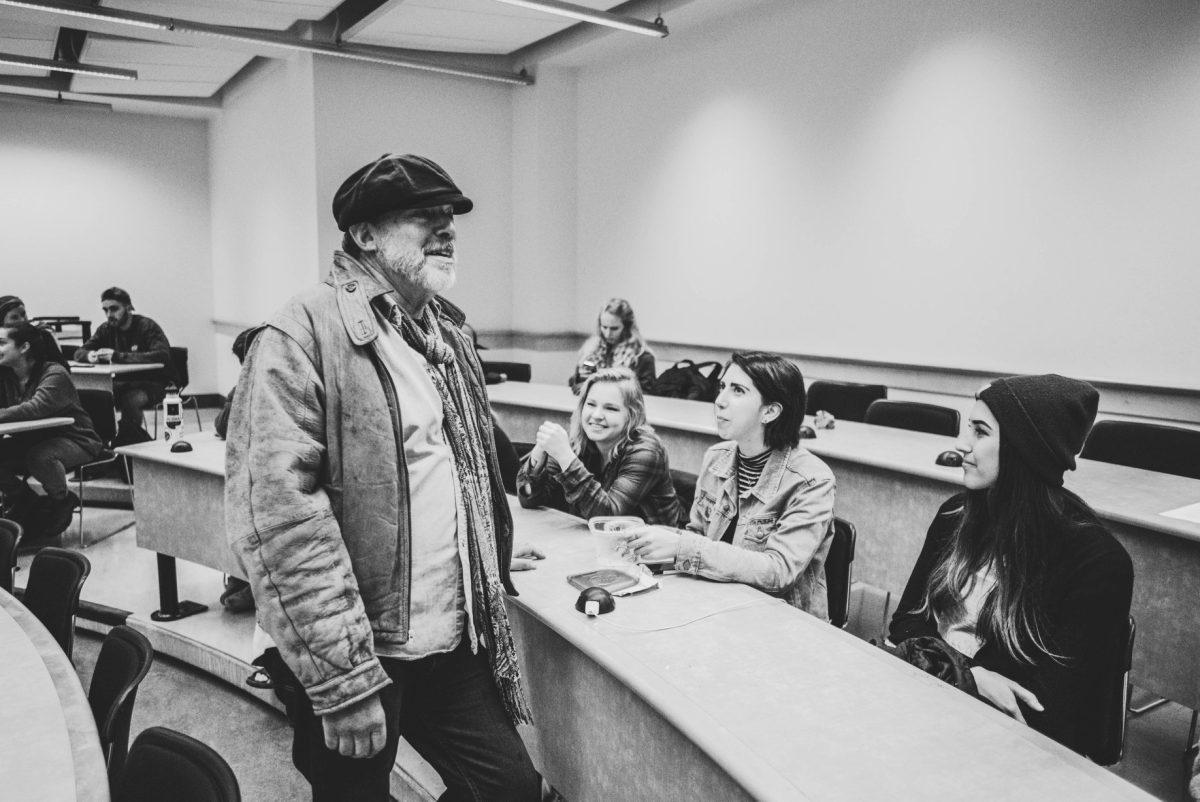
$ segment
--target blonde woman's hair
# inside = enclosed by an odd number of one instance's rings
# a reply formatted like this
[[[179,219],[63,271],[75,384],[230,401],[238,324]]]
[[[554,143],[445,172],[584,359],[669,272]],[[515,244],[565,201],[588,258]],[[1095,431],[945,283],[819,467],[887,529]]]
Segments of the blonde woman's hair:
[[[628,420],[622,435],[622,443],[628,440],[635,429],[646,424],[644,397],[639,383],[634,373],[627,368],[607,368],[596,371],[583,384],[576,407],[572,414],[569,429],[569,438],[573,451],[580,456],[588,441],[582,430],[582,418],[587,399],[593,386],[603,383],[615,384],[619,389],[622,401],[629,413]]]

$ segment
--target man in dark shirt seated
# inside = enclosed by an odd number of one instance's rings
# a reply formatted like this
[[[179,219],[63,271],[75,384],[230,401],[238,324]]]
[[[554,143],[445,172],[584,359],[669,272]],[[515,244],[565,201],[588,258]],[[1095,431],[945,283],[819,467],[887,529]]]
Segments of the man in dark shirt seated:
[[[175,380],[171,364],[169,343],[163,330],[154,320],[134,313],[130,294],[120,287],[110,287],[101,294],[101,308],[107,319],[84,345],[75,352],[74,359],[78,362],[128,364],[161,363],[164,369],[132,374],[126,379],[117,379],[114,383],[115,402],[121,413],[116,441],[118,445],[147,441],[153,439],[145,429],[142,409],[162,401],[166,385]]]

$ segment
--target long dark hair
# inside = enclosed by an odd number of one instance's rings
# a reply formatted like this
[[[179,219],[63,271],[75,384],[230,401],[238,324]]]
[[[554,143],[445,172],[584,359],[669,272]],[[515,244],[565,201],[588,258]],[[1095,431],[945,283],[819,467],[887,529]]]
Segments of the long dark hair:
[[[39,377],[44,370],[47,363],[51,362],[61,364],[59,355],[49,342],[53,335],[29,322],[25,322],[8,328],[8,337],[19,347],[28,343],[29,347],[24,356],[31,362],[30,377]]]
[[[1066,489],[1048,484],[1029,468],[1001,432],[998,479],[991,488],[967,492],[962,506],[945,514],[958,516],[958,523],[928,581],[924,608],[932,611],[939,619],[956,620],[964,614],[963,596],[969,592],[978,572],[990,567],[997,582],[983,603],[976,631],[982,642],[998,643],[1018,661],[1033,664],[1043,656],[1061,661],[1047,632],[1043,609],[1050,554],[1059,546],[1054,540],[1069,529],[1100,525],[1095,514],[1083,500]]]

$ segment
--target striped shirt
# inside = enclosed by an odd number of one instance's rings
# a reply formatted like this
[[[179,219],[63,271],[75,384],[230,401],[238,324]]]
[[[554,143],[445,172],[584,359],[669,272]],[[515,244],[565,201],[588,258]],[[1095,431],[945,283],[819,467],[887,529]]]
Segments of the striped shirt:
[[[771,453],[772,449],[768,448],[756,456],[747,456],[738,449],[737,456],[737,485],[739,497],[744,495],[756,485]]]

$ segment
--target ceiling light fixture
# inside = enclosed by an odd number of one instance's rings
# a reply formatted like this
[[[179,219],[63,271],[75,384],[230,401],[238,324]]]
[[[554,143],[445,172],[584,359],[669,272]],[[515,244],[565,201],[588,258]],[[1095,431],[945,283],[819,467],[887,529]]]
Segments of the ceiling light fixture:
[[[523,71],[519,73],[501,72],[413,58],[338,44],[327,44],[291,38],[270,31],[214,25],[132,12],[113,11],[100,7],[63,6],[35,0],[0,0],[0,5],[16,8],[164,32],[207,36],[291,51],[313,53],[363,62],[373,63],[516,85],[531,85],[535,80]]]
[[[48,96],[44,95],[28,94],[0,91],[0,103],[10,103],[36,105],[52,105],[60,107],[72,106],[79,107],[86,107],[97,110],[113,110],[112,104],[107,102],[64,98],[61,92]]]
[[[54,60],[49,60],[4,53],[0,53],[0,65],[4,65],[22,68],[67,72],[97,77],[125,80],[138,80],[138,73],[132,70],[77,63],[70,63]]]
[[[654,22],[619,15],[603,10],[594,9],[558,0],[498,0],[508,4],[529,9],[572,18],[582,21],[606,26],[630,32],[651,36],[666,37],[670,31],[659,16]]]

